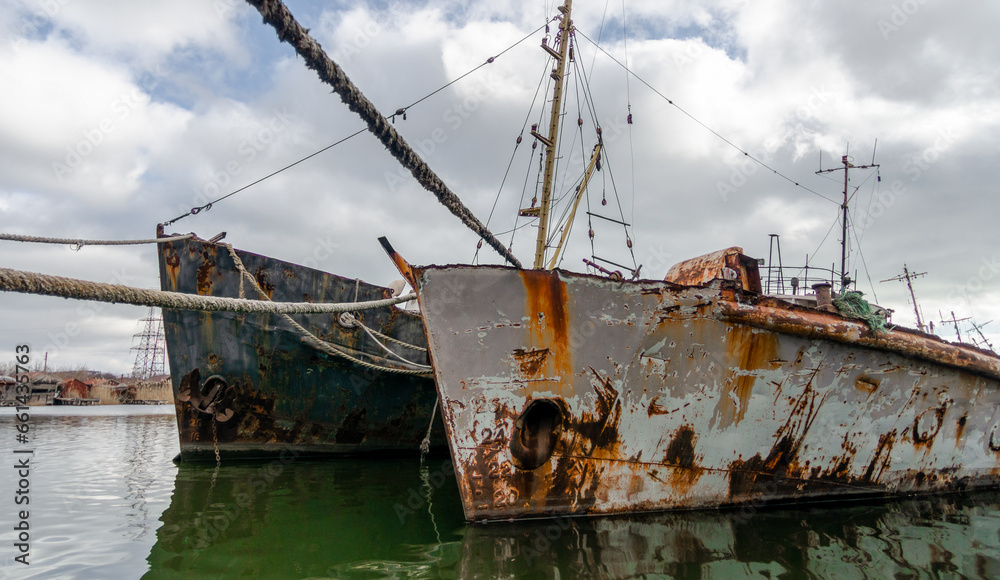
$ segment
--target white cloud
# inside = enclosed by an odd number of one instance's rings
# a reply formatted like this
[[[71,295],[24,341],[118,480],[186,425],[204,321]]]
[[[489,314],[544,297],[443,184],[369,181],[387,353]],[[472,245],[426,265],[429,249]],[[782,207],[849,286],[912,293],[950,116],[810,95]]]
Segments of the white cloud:
[[[961,11],[928,1],[885,34],[878,21],[893,22],[893,3],[650,1],[629,4],[627,61],[636,74],[699,120],[792,179],[836,201],[842,194],[841,174],[815,176],[822,150],[825,167],[835,167],[848,146],[857,163],[867,163],[877,138],[882,183],[853,172],[855,219],[872,214],[859,238],[880,299],[897,309],[897,322],[910,323],[903,287],[877,283],[899,273],[904,262],[927,273],[917,296],[927,312],[964,308],[982,320],[999,319],[997,278],[981,279],[980,271],[997,246],[994,162],[1000,107],[997,59],[1000,43],[990,29],[999,8],[983,5]],[[57,0],[60,10],[35,18],[40,2],[19,2],[0,9],[0,30],[25,32],[0,47],[0,189],[0,231],[103,238],[150,237],[154,224],[248,183],[353,133],[362,124],[242,1],[92,4]],[[656,94],[582,40],[575,53],[587,72],[605,134],[608,166],[590,193],[593,204],[605,194],[616,213],[617,201],[606,177],[613,171],[644,274],[657,278],[674,261],[734,244],[766,257],[770,233],[781,233],[785,262],[839,262],[836,226],[817,256],[811,255],[836,218],[838,208],[758,166]],[[210,236],[224,230],[238,247],[301,263],[311,259],[335,273],[384,283],[397,276],[374,239],[384,233],[415,263],[470,261],[477,241],[430,195],[399,169],[378,142],[365,133],[170,228]],[[418,100],[513,44],[548,17],[537,3],[507,0],[500,2],[445,2],[417,7],[355,4],[343,9],[306,1],[288,3],[364,93],[386,113]],[[414,107],[395,126],[481,218],[487,217],[543,69],[538,34],[480,70]],[[4,244],[0,247],[1,265],[107,281],[113,268],[125,264],[141,286],[157,284],[153,248],[105,252]],[[577,7],[573,16],[578,28],[624,62],[620,7]],[[514,167],[491,223],[499,230],[511,228],[523,185],[530,200],[533,180],[523,163]],[[114,124],[80,166],[60,182],[51,167],[107,118]],[[74,318],[72,311],[43,305],[54,299],[30,298],[41,340]],[[94,336],[86,342],[120,354],[125,370],[133,328],[119,323],[120,337]],[[590,251],[584,221],[578,223],[564,266],[577,270]],[[620,230],[597,228],[602,256],[628,257]],[[513,246],[523,259],[534,246],[528,226]],[[9,342],[32,334],[30,322],[0,333]],[[127,116],[116,115],[123,95],[138,95]],[[955,305],[955,286],[970,290]],[[69,359],[98,356],[96,347]],[[500,261],[484,247],[482,261]],[[857,252],[851,270],[864,271]],[[630,103],[635,124],[624,123]]]
[[[0,123],[4,128],[0,143],[0,166],[6,175],[6,186],[30,189],[54,198],[74,197],[92,203],[120,203],[139,188],[150,159],[186,127],[190,115],[176,106],[152,101],[149,92],[160,80],[152,75],[134,78],[126,68],[98,59],[86,58],[61,40],[30,43],[0,61],[0,81],[8,88],[0,98]]]
[[[201,50],[210,49],[219,50],[231,57],[239,52],[233,20],[236,15],[247,9],[244,3],[233,0],[176,0],[169,2],[137,2],[126,0],[103,0],[98,10],[92,3],[73,0],[45,0],[39,4],[54,6],[49,12],[55,26],[85,43],[90,50],[127,56],[145,63],[158,62],[162,57],[180,48],[195,47]]]

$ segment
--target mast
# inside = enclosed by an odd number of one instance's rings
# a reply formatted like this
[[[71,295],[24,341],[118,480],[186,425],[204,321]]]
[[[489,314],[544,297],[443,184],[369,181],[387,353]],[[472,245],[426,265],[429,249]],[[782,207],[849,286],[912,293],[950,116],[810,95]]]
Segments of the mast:
[[[542,196],[539,212],[539,220],[535,258],[533,268],[540,269],[544,267],[548,225],[555,165],[556,147],[559,128],[566,60],[570,34],[572,29],[571,10],[572,0],[568,0],[558,9],[562,13],[561,17],[558,52],[543,46],[556,60],[556,66],[551,75],[555,81],[548,137],[543,137],[534,129],[531,134],[544,144],[546,152]]]
[[[817,171],[816,174],[829,173],[843,169],[844,173],[844,179],[843,202],[841,207],[842,213],[842,236],[841,243],[842,247],[841,266],[841,289],[845,289],[851,281],[847,275],[847,252],[849,205],[849,168],[865,169],[880,166],[873,163],[868,165],[856,166],[849,161],[849,155],[843,155],[842,160],[843,168],[837,168]]]
[[[951,320],[946,320],[941,316],[942,320],[940,321],[942,325],[943,324],[952,323],[956,333],[957,341],[962,343],[962,339],[958,322],[970,320],[972,317],[967,317],[960,319],[958,319],[953,311],[951,311]]]
[[[972,325],[973,327],[979,335],[982,341],[982,343],[986,345],[989,350],[993,351],[993,346],[987,339],[981,329],[986,325],[993,321],[991,321],[981,324],[976,324],[973,320]]]
[[[894,277],[880,282],[897,281],[906,281],[911,297],[914,308],[918,329],[922,332],[926,331],[921,319],[919,308],[915,296],[912,284],[912,279],[925,275],[927,272],[919,273],[911,273],[908,269],[904,262],[904,275]]]

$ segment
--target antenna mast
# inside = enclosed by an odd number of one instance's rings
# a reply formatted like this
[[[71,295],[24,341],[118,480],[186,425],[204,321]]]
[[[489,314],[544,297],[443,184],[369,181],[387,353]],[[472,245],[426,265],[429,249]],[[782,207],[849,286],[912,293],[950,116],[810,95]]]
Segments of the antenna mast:
[[[970,317],[966,317],[961,319],[957,319],[954,311],[951,311],[951,320],[946,320],[942,317],[941,324],[945,324],[951,322],[955,330],[958,342],[962,342],[960,331],[958,324],[958,322],[963,321],[970,320]]]
[[[986,338],[981,329],[986,325],[993,321],[988,321],[985,323],[977,325],[975,322],[971,322],[973,327],[979,335],[983,344],[984,344],[992,351],[994,350],[992,345]]]
[[[911,280],[924,275],[926,275],[926,272],[918,273],[911,273],[904,262],[904,275],[895,277],[880,282],[897,281],[906,281],[911,297],[914,308],[918,329],[922,332],[927,332],[922,322]]]
[[[842,238],[841,243],[842,247],[841,266],[841,285],[842,289],[846,288],[850,282],[850,278],[847,275],[847,267],[846,262],[847,258],[848,228],[848,204],[850,199],[849,192],[849,168],[864,169],[881,166],[873,163],[868,165],[856,166],[849,161],[850,155],[844,155],[842,158],[843,167],[824,170],[817,170],[817,174],[829,173],[842,170],[844,171],[844,199],[841,207],[842,211]],[[874,150],[873,152],[873,162],[874,160]]]

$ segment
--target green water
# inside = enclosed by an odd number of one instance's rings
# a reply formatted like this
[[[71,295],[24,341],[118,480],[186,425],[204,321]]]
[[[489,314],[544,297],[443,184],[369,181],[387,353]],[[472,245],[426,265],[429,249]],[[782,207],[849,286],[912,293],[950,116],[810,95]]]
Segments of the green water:
[[[177,445],[173,417],[162,410],[136,417],[130,409],[102,412],[77,409],[33,416],[37,466],[32,473],[32,564],[26,567],[12,561],[13,479],[7,468],[0,475],[0,552],[0,578],[758,578],[1000,578],[1000,492],[939,496],[878,504],[833,504],[803,509],[774,509],[751,512],[694,512],[611,518],[569,519],[466,526],[447,457],[406,460],[295,461],[225,466],[171,464]],[[13,441],[13,421],[0,409],[0,437]]]

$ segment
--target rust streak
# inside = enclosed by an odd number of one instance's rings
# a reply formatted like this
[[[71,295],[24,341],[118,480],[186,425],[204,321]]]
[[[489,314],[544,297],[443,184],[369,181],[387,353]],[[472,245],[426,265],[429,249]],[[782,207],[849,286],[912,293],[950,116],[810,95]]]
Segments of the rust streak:
[[[862,479],[867,482],[877,482],[884,470],[889,467],[891,459],[891,452],[896,436],[896,431],[895,430],[884,434],[880,437],[878,446],[872,459],[867,468]]]
[[[956,435],[955,439],[956,447],[960,446],[963,442],[964,431],[967,423],[968,418],[967,413],[961,417],[957,420]]]
[[[213,283],[212,276],[215,271],[216,265],[216,261],[214,251],[206,247],[202,254],[202,259],[197,269],[196,277],[197,289],[199,295],[210,295]]]
[[[266,294],[269,299],[273,299],[275,289],[274,285],[270,283],[268,276],[268,271],[261,266],[254,274],[254,276],[259,286]]]
[[[164,244],[164,261],[165,267],[170,283],[170,290],[176,291],[178,287],[178,277],[181,259],[179,254],[171,244]]]
[[[527,296],[527,312],[530,318],[528,324],[532,350],[548,350],[549,355],[537,371],[552,377],[562,378],[567,381],[572,377],[572,358],[568,335],[569,318],[566,309],[566,290],[564,282],[560,279],[557,273],[546,271],[531,270],[520,272]]]
[[[777,358],[777,337],[774,333],[757,331],[750,327],[738,326],[733,329],[728,338],[727,355],[737,368],[730,370],[715,412],[717,428],[725,428],[739,423],[744,417],[749,405],[752,388],[756,380],[752,371],[769,368],[769,362]]]
[[[654,397],[650,402],[647,411],[649,416],[670,414],[668,413],[672,412],[665,407],[657,404],[658,397]]]

